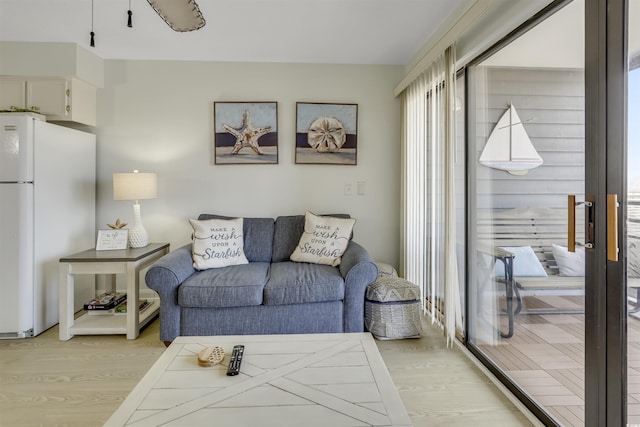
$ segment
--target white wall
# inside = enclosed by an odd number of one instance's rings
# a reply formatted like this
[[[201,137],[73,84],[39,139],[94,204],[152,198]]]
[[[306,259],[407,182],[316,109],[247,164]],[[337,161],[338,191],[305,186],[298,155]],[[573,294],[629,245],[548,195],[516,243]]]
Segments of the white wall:
[[[193,62],[181,61],[125,61],[105,60],[105,87],[98,92],[98,151],[97,224],[100,229],[119,218],[127,222],[132,221],[132,202],[113,200],[112,173],[138,170],[158,173],[159,195],[158,199],[141,201],[143,222],[149,233],[151,241],[168,241],[174,249],[190,241],[191,230],[187,220],[203,212],[246,217],[274,217],[279,215],[302,214],[307,210],[319,213],[346,212],[357,219],[353,239],[365,246],[374,258],[397,266],[399,241],[400,135],[400,101],[393,96],[393,85],[402,76],[403,66],[385,66]],[[214,165],[212,159],[213,101],[278,101],[279,165]],[[358,166],[296,165],[294,159],[295,101],[358,103]],[[345,182],[352,184],[355,191],[357,181],[366,183],[366,195],[344,195]]]

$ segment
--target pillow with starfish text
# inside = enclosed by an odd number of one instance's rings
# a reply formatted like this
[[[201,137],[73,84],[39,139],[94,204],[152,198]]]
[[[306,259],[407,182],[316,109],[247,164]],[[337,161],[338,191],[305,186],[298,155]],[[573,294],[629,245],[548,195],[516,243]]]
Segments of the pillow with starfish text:
[[[356,220],[351,218],[341,218],[326,216],[318,216],[306,211],[305,218],[305,224],[304,231],[296,248],[290,257],[291,261],[330,265],[337,266],[341,263],[341,257],[347,248]]]
[[[200,220],[188,219],[193,229],[193,242],[192,247],[193,267],[198,270],[205,270],[211,268],[218,268],[233,265],[247,264],[248,260],[245,255],[243,248],[244,244],[243,239],[243,218],[237,218],[229,220],[219,219]]]

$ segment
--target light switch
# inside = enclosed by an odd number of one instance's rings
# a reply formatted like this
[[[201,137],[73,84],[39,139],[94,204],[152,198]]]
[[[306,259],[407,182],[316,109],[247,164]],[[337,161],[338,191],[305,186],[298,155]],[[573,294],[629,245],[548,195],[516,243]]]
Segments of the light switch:
[[[352,183],[345,183],[344,186],[344,195],[353,195],[353,190]]]
[[[357,194],[360,195],[365,195],[366,191],[366,182],[357,182]]]

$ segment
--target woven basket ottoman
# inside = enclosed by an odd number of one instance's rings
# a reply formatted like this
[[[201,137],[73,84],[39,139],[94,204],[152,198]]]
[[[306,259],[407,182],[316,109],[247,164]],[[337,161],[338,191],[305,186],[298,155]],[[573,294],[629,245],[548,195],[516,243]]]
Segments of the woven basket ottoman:
[[[375,282],[368,286],[365,296],[365,325],[375,338],[382,340],[391,339],[416,338],[420,337],[422,333],[420,291],[418,286],[402,278],[390,276],[379,276]]]

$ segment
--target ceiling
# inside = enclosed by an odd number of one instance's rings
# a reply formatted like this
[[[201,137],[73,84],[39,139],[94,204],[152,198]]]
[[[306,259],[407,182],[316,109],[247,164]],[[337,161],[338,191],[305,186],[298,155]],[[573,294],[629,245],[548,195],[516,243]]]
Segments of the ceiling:
[[[0,0],[0,41],[72,42],[86,48],[105,59],[193,60],[355,64],[393,64],[406,65],[432,35],[436,33],[440,25],[474,0],[196,0],[207,24],[199,30],[186,33],[175,32],[155,13],[146,0],[22,0]],[[125,26],[130,2],[133,13],[133,28]],[[92,23],[92,2],[95,48],[89,46]]]

